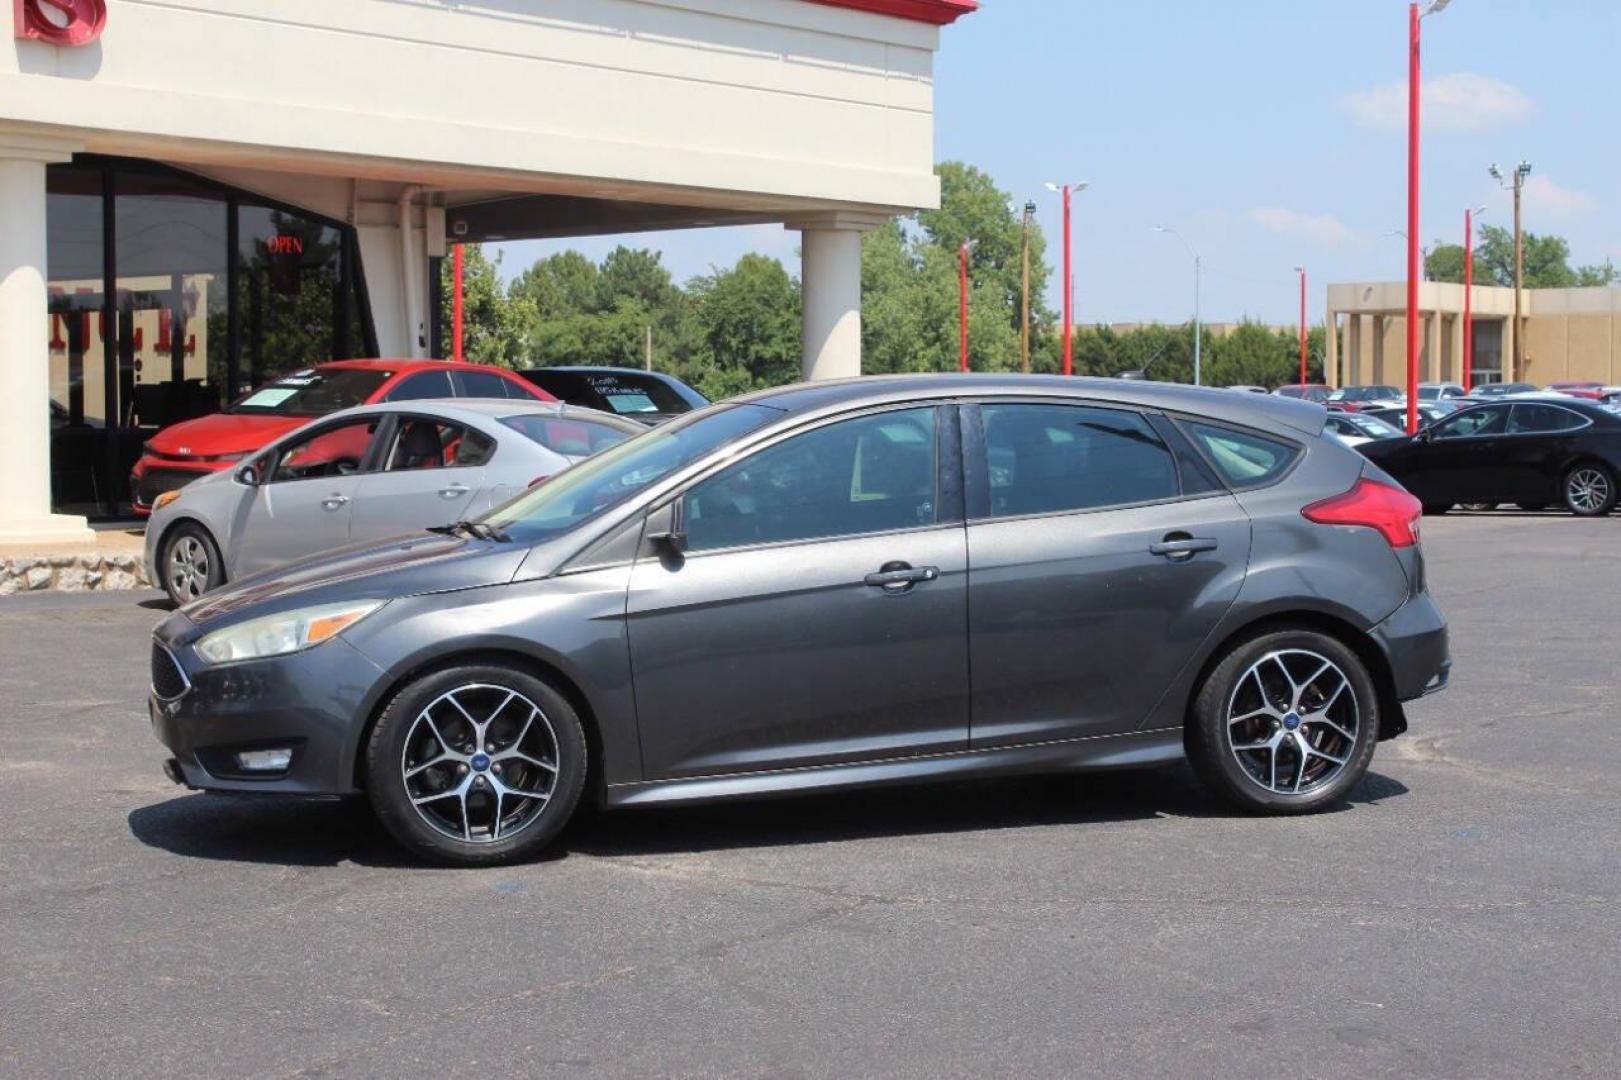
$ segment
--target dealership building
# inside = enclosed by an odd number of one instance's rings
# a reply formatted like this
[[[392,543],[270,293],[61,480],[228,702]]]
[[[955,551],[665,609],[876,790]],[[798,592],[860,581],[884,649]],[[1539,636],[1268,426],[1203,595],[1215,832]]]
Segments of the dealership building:
[[[217,409],[266,375],[330,358],[439,356],[438,261],[454,243],[778,222],[802,235],[804,373],[812,379],[860,373],[860,236],[894,215],[936,205],[932,73],[942,28],[975,8],[973,0],[99,0],[12,0],[13,35],[0,60],[0,422],[9,435],[0,466],[0,544],[84,538],[87,516],[114,516],[128,506],[128,468],[155,429]]]
[[[1592,380],[1621,386],[1621,289],[1601,287],[1522,290],[1521,296],[1524,366],[1517,371],[1514,364],[1515,306],[1513,288],[1475,286],[1469,303],[1472,332],[1471,383],[1520,382],[1542,385],[1567,380]],[[1406,282],[1331,284],[1327,291],[1327,326],[1339,330],[1327,336],[1326,376],[1331,385],[1384,384],[1402,386],[1406,378]],[[1420,319],[1418,370],[1420,381],[1463,382],[1465,286],[1427,281],[1419,285],[1418,308]]]

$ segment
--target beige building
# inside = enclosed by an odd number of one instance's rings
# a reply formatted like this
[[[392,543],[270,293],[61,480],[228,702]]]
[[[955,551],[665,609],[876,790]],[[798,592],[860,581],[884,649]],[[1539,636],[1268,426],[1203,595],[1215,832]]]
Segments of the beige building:
[[[1594,380],[1621,385],[1621,288],[1527,289],[1522,294],[1525,370],[1513,370],[1514,289],[1475,286],[1472,301],[1473,343],[1472,382],[1520,381],[1541,385],[1564,380]],[[1327,325],[1339,331],[1329,335],[1325,368],[1330,385],[1381,384],[1404,385],[1406,376],[1406,285],[1402,282],[1331,284],[1327,291]],[[1420,381],[1463,382],[1464,286],[1426,281],[1419,286],[1419,307],[1422,317],[1418,368]]]
[[[128,507],[128,468],[153,430],[219,408],[265,375],[340,356],[427,357],[438,345],[436,266],[451,242],[567,236],[774,222],[802,233],[804,375],[815,378],[860,373],[860,235],[896,214],[935,205],[933,65],[942,27],[975,8],[977,0],[505,0],[495,3],[383,0],[14,0],[1,12],[0,81],[0,421],[8,450],[0,459],[0,543],[85,536],[86,515],[116,515]]]

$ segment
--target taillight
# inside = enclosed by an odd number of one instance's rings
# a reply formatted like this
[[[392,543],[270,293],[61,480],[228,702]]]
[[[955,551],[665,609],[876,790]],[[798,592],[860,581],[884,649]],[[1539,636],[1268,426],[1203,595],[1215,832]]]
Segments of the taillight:
[[[550,479],[550,475],[537,477],[531,481],[528,486],[531,489],[537,487]]]
[[[1378,530],[1393,548],[1411,547],[1418,543],[1422,506],[1418,499],[1402,489],[1362,477],[1348,492],[1308,505],[1301,512],[1306,519],[1319,524],[1364,527]]]

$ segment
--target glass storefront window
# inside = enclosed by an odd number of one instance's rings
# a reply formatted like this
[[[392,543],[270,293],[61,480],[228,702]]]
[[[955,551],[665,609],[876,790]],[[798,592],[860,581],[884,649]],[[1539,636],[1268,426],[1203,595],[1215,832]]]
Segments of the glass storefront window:
[[[128,476],[144,441],[161,428],[220,410],[250,390],[290,371],[375,351],[352,229],[158,164],[86,155],[47,171],[53,504],[62,512],[115,515],[129,510]]]

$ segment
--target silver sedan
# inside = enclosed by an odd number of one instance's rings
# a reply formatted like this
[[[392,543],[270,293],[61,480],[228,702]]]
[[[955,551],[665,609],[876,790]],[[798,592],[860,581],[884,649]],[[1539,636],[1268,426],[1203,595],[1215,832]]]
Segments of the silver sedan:
[[[226,582],[323,550],[459,522],[475,517],[591,454],[647,430],[643,425],[599,411],[552,403],[464,399],[379,404],[334,413],[276,441],[238,468],[205,476],[157,503],[146,530],[145,556],[148,575],[180,605]]]

